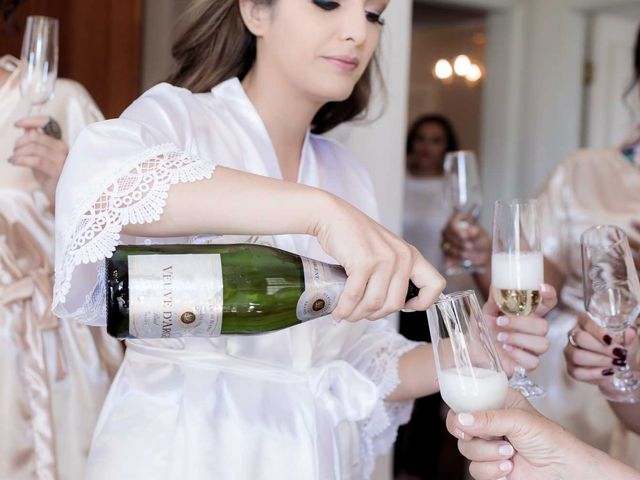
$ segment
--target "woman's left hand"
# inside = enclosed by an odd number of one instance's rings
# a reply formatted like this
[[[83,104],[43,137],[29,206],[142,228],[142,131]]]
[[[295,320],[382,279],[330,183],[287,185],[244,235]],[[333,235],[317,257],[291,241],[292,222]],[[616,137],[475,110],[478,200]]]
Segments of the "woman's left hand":
[[[557,297],[555,289],[551,285],[543,284],[541,288],[541,302],[534,314],[527,316],[505,316],[498,308],[491,295],[483,308],[485,318],[494,336],[503,365],[508,375],[512,375],[515,367],[520,366],[530,371],[538,367],[540,361],[539,357],[549,349],[549,341],[546,337],[549,327],[548,321],[544,317],[557,303]]]
[[[7,160],[13,165],[26,167],[32,170],[35,178],[48,198],[53,209],[55,202],[55,193],[58,181],[68,154],[68,147],[62,140],[58,140],[47,135],[42,130],[49,120],[48,116],[34,116],[24,118],[16,122],[15,126],[24,129],[25,133],[16,141],[12,156]]]

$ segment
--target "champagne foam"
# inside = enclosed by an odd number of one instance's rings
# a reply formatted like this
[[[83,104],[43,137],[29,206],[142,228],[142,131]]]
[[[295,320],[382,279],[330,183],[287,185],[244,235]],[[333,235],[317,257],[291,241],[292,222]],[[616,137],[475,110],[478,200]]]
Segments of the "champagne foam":
[[[542,253],[536,252],[534,253],[494,253],[492,256],[492,284],[494,288],[503,289],[530,290],[538,290],[544,281],[544,261]]]

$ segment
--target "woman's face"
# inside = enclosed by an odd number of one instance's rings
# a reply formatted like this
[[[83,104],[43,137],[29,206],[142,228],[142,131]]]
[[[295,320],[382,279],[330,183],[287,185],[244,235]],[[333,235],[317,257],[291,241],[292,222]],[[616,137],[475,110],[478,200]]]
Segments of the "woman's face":
[[[390,0],[275,0],[268,11],[268,20],[259,36],[257,61],[261,68],[271,69],[271,78],[278,78],[307,95],[314,101],[322,104],[332,101],[342,101],[348,98],[372,59],[379,41],[382,21],[380,17]]]
[[[418,169],[423,170],[438,170],[442,167],[447,148],[447,133],[439,123],[429,122],[420,126],[413,143],[413,151],[414,161]]]

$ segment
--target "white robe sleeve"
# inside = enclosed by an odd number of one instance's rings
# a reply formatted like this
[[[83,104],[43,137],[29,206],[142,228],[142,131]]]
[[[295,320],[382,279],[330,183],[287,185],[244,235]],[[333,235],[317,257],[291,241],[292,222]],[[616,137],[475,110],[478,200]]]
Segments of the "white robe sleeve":
[[[72,148],[59,181],[56,200],[56,244],[53,312],[61,318],[76,319],[88,324],[106,325],[105,292],[103,268],[105,258],[111,256],[120,239],[120,233],[124,225],[148,223],[158,220],[164,208],[170,186],[179,183],[197,181],[211,176],[215,167],[212,158],[201,159],[194,150],[191,133],[194,128],[193,111],[199,108],[189,91],[162,84],[151,89],[131,105],[120,118],[90,125],[79,136]]]

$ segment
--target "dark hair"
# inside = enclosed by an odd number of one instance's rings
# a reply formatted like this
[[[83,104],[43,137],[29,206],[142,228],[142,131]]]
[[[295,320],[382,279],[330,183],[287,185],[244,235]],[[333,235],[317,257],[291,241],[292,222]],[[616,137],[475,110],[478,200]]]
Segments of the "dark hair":
[[[640,28],[639,26],[636,36],[636,40],[633,57],[633,62],[634,74],[632,82],[625,93],[624,97],[626,97],[633,91],[635,87],[640,81]]]
[[[450,121],[444,116],[436,114],[428,114],[420,117],[414,121],[409,130],[407,137],[406,150],[406,154],[409,155],[413,153],[413,146],[419,131],[422,126],[428,123],[437,123],[445,132],[447,144],[447,152],[459,150],[457,137]]]
[[[172,84],[186,88],[196,93],[207,92],[217,84],[234,77],[244,78],[254,65],[256,57],[256,38],[246,27],[241,16],[238,0],[195,0],[186,14],[188,26],[172,46],[172,54],[177,63],[177,67],[168,80]],[[343,123],[357,118],[366,114],[372,89],[372,71],[379,75],[379,67],[375,56],[355,86],[351,96],[344,101],[327,103],[316,114],[311,124],[312,133],[324,133]],[[252,0],[270,5],[278,0]]]

